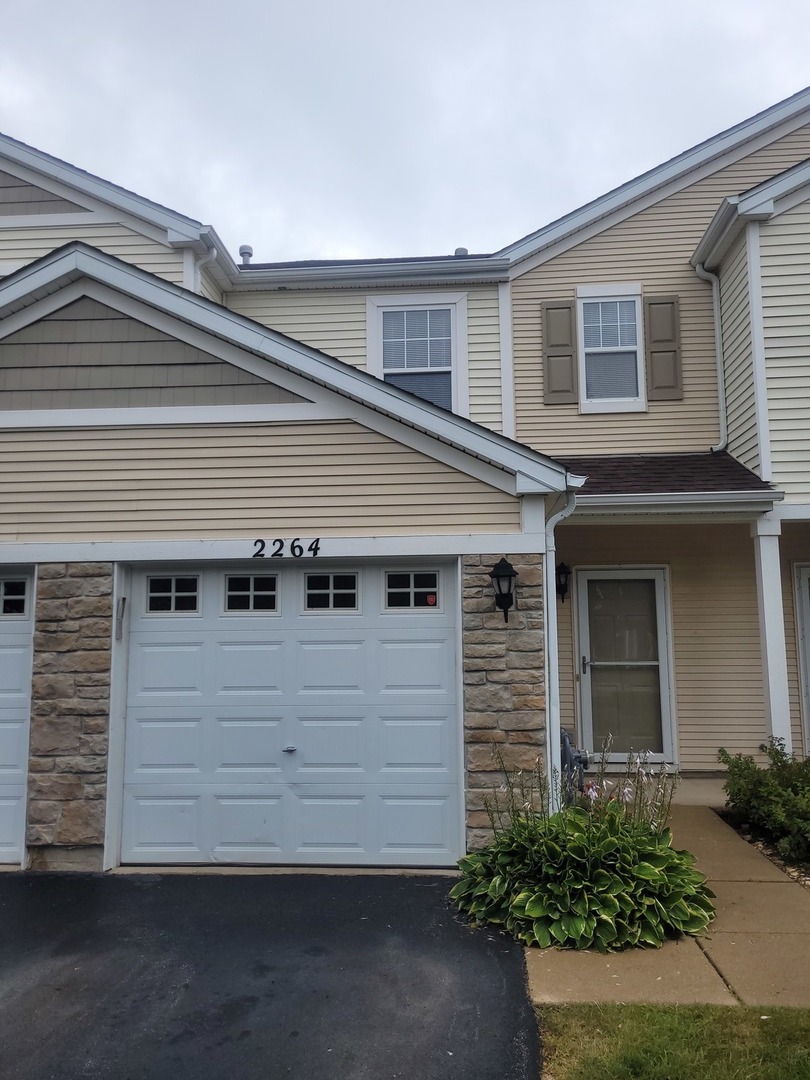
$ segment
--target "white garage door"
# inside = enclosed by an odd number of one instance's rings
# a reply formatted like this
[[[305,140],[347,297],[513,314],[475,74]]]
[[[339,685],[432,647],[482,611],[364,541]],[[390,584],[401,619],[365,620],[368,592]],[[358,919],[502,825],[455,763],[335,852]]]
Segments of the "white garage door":
[[[323,566],[310,562],[289,567],[149,571],[134,579],[127,720],[122,861],[146,863],[280,863],[402,865],[449,865],[463,852],[459,783],[460,729],[456,694],[454,566]]]
[[[0,572],[0,863],[19,863],[22,857],[28,764],[30,697],[32,661],[33,604],[31,577],[25,574]]]

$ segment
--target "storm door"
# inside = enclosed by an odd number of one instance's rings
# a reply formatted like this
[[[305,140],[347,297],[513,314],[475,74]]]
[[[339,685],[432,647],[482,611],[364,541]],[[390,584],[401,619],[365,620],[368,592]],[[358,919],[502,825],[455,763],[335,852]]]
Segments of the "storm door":
[[[579,675],[583,737],[587,749],[598,753],[610,735],[612,760],[624,760],[629,752],[648,751],[653,760],[673,761],[672,713],[668,654],[665,570],[623,570],[578,571],[577,578]]]

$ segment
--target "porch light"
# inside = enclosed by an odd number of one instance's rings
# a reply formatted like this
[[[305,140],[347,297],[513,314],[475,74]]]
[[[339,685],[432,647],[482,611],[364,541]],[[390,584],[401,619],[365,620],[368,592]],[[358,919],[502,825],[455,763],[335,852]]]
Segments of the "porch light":
[[[504,621],[508,622],[508,611],[513,606],[515,590],[515,583],[518,575],[514,568],[503,556],[498,563],[494,566],[489,575],[492,581],[495,597],[495,603],[497,608],[504,612]]]
[[[571,575],[571,569],[565,562],[560,562],[556,567],[555,573],[556,587],[556,593],[563,604],[568,593],[569,583]]]

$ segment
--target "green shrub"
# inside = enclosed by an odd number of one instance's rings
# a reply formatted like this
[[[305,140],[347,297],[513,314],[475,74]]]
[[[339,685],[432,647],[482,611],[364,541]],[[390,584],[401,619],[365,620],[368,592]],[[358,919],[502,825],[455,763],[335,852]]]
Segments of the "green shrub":
[[[773,843],[779,854],[786,862],[806,865],[810,864],[810,759],[799,761],[785,751],[783,740],[773,739],[759,747],[769,760],[769,767],[760,767],[751,757],[739,754],[732,756],[723,748],[717,755],[728,771],[725,787],[729,806],[745,820],[757,832]]]
[[[460,859],[461,878],[449,895],[474,922],[500,925],[525,944],[606,951],[634,946],[660,946],[668,938],[702,932],[714,916],[712,896],[690,853],[673,849],[671,833],[660,816],[662,801],[648,796],[650,791],[666,794],[666,785],[637,759],[635,780],[627,775],[609,791],[605,775],[589,782],[583,805],[565,806],[553,814],[544,809],[545,799],[527,798],[522,777],[507,786],[508,810],[490,814],[496,835],[489,847]]]

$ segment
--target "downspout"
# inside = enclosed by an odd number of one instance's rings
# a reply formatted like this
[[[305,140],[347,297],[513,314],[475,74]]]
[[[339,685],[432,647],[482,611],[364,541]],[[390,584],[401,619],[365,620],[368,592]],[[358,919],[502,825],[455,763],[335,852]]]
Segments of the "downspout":
[[[560,693],[556,584],[556,552],[555,527],[574,512],[576,505],[576,490],[568,490],[566,504],[547,520],[545,531],[544,582],[545,612],[545,662],[546,710],[546,754],[551,810],[558,809],[558,788],[561,772],[561,738]]]
[[[204,258],[195,263],[195,286],[194,291],[199,293],[201,285],[201,270],[215,261],[219,253],[215,245]]]
[[[717,275],[705,269],[704,263],[697,263],[694,268],[698,277],[711,283],[713,307],[718,395],[720,436],[718,443],[710,448],[711,452],[718,452],[726,449],[728,442],[728,431],[724,363],[720,293],[720,281]]]

